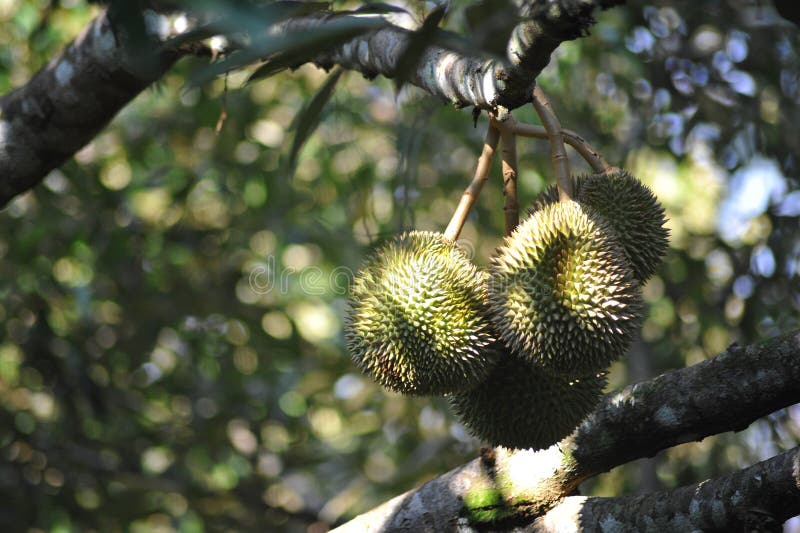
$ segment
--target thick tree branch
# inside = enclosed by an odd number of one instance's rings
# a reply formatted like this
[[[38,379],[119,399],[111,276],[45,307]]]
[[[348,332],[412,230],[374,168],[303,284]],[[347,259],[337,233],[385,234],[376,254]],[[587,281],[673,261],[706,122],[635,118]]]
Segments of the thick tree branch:
[[[586,479],[638,458],[654,456],[660,450],[727,431],[740,431],[759,418],[777,410],[800,402],[800,331],[746,347],[733,345],[718,356],[693,366],[667,373],[648,381],[626,387],[621,392],[608,394],[596,411],[570,436],[557,445],[542,451],[494,449],[477,459],[396,498],[358,517],[342,527],[342,531],[361,531],[368,526],[390,530],[448,530],[465,518],[509,516],[517,520],[531,520],[552,508]]]
[[[537,76],[548,63],[553,52],[563,42],[584,36],[595,22],[592,15],[596,8],[604,9],[625,3],[625,0],[527,0],[519,3],[520,22],[513,31],[507,47],[507,58],[501,61],[485,55],[468,55],[437,46],[431,46],[425,52],[409,81],[431,94],[460,107],[473,106],[490,110],[501,108],[512,110],[530,101],[532,87]],[[316,58],[315,62],[324,66],[339,65],[371,77],[379,74],[389,78],[396,77],[399,56],[408,45],[411,32],[393,25],[352,40],[329,53]],[[305,31],[320,24],[323,19],[314,16],[297,19],[286,25],[286,31]]]
[[[507,87],[515,92],[529,90],[532,83],[538,75],[547,65],[553,52],[562,42],[576,39],[588,34],[588,30],[596,22],[592,15],[596,8],[604,9],[625,4],[626,0],[515,0],[519,7],[519,14],[521,21],[513,30],[507,48],[507,55],[511,65],[508,70]]]
[[[635,496],[605,498],[570,496],[523,530],[541,533],[594,530],[635,531],[656,531],[660,533],[682,533],[688,531],[738,531],[781,532],[783,522],[800,513],[800,447],[796,447],[777,456],[731,474],[674,490]]]
[[[75,40],[25,85],[0,97],[0,207],[17,195],[35,186],[51,170],[57,167],[90,141],[114,116],[138,94],[161,76],[179,58],[179,51],[156,52],[156,45],[144,46],[112,22],[114,13],[105,12],[91,22]]]
[[[127,35],[126,29],[113,25],[114,17],[105,13],[90,23],[81,35],[25,85],[0,98],[0,208],[12,198],[36,185],[51,170],[61,164],[92,139],[120,109],[165,72],[183,52],[161,47],[159,40]],[[470,55],[433,45],[426,49],[408,81],[431,94],[459,106],[474,106],[485,109],[514,109],[529,101],[533,83],[555,48],[562,42],[585,34],[594,21],[591,15],[595,9],[621,4],[625,0],[529,0],[519,5],[522,20],[509,43],[506,61],[479,54]],[[398,61],[408,44],[413,32],[388,25],[361,36],[314,58],[313,63],[328,67],[336,64],[370,76],[382,75],[392,78],[398,76]],[[292,19],[271,30],[279,32],[304,32],[325,24],[326,16],[310,15]],[[119,2],[127,18],[136,17],[136,5]],[[168,1],[163,8],[173,9]],[[160,2],[150,2],[155,9]]]
[[[494,109],[500,103],[512,108],[519,107],[528,100],[523,91],[516,93],[504,90],[501,80],[505,65],[502,61],[477,55],[467,55],[435,45],[427,48],[420,59],[417,67],[409,76],[408,82],[443,100],[459,107],[474,106],[486,109]],[[330,52],[314,58],[315,63],[327,68],[337,65],[357,71],[370,78],[379,75],[389,78],[398,77],[398,60],[407,46],[412,32],[395,26],[390,26],[354,39]],[[309,17],[295,20],[286,25],[286,32],[306,31],[320,23],[316,18]]]

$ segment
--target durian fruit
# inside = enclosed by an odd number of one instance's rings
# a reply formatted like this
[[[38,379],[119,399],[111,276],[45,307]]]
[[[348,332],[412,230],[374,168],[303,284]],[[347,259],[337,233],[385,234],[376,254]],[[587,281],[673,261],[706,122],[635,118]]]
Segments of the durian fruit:
[[[663,227],[666,221],[664,209],[650,189],[625,170],[620,170],[611,174],[601,174],[589,176],[584,180],[578,200],[591,207],[600,216],[609,222],[618,237],[628,256],[637,279],[644,282],[654,274],[667,250],[669,231]]]
[[[667,250],[669,231],[663,227],[666,221],[664,209],[651,190],[626,170],[621,169],[611,173],[574,177],[574,198],[579,202],[593,209],[598,215],[606,220],[614,230],[630,261],[637,279],[644,282],[654,274]],[[551,186],[540,195],[532,210],[537,210],[544,206],[558,201],[558,192],[556,186]]]
[[[546,206],[560,201],[557,185],[553,184],[550,185],[538,195],[533,205],[528,211],[528,215],[530,215]],[[578,199],[581,188],[586,176],[582,175],[578,175],[576,176],[571,176],[570,179],[572,183],[573,193],[573,199],[577,201]]]
[[[593,374],[581,379],[572,379],[564,375],[554,374],[540,367],[521,360],[509,354],[500,361],[486,381],[469,391],[448,396],[452,410],[472,435],[494,446],[499,445],[510,448],[527,448],[540,449],[548,447],[570,434],[597,405],[606,384],[605,374]]]
[[[486,316],[486,276],[478,271],[459,248],[440,233],[413,231],[401,235],[386,244],[368,258],[355,278],[351,290],[349,315],[345,322],[345,340],[354,361],[364,373],[389,390],[410,395],[445,394],[468,389],[486,378],[497,360],[496,342]]]
[[[508,237],[490,266],[489,301],[490,314],[495,330],[510,349],[519,356],[554,372],[572,375],[587,375],[601,371],[626,351],[639,324],[641,305],[640,283],[635,279],[626,256],[606,222],[578,203],[570,201],[550,204],[533,213]]]

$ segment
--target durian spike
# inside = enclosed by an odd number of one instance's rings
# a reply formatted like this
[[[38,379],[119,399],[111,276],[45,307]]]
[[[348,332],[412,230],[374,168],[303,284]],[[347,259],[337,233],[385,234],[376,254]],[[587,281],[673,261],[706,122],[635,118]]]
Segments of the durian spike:
[[[510,235],[519,223],[519,207],[517,191],[517,179],[518,173],[516,143],[516,136],[512,129],[516,122],[510,114],[506,114],[503,120],[492,118],[493,124],[499,129],[502,143],[502,164],[503,192],[505,201],[504,206],[505,234]]]
[[[607,163],[601,154],[581,136],[572,130],[562,129],[563,136],[566,143],[576,150],[592,169],[596,173],[609,173],[615,168]],[[519,136],[523,137],[547,140],[549,138],[547,132],[543,126],[533,125],[517,122],[514,127],[514,133]]]
[[[488,177],[493,159],[499,140],[500,133],[490,122],[485,136],[482,151],[478,159],[473,180],[465,190],[457,207],[444,233],[445,237],[453,242],[457,240],[473,205],[475,204]]]
[[[572,189],[572,184],[568,158],[564,144],[564,137],[559,120],[556,116],[548,99],[539,86],[535,85],[533,96],[533,105],[548,135],[551,148],[551,158],[553,162],[559,194],[559,198],[562,202],[572,200],[574,193]]]

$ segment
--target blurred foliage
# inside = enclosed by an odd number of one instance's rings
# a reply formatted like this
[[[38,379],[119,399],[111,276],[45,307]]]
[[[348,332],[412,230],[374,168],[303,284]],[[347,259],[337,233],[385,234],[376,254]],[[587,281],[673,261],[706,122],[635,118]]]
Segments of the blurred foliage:
[[[0,213],[0,516],[3,530],[82,531],[321,531],[474,457],[479,445],[454,421],[442,399],[410,399],[387,393],[357,373],[343,347],[341,325],[349,277],[373,243],[406,228],[442,230],[472,173],[486,119],[473,130],[471,114],[438,104],[407,85],[397,94],[391,81],[345,73],[301,152],[291,180],[282,164],[292,145],[291,123],[325,82],[325,72],[308,66],[247,85],[248,70],[189,89],[187,83],[206,63],[188,58],[138,99],[75,158]],[[768,2],[720,0],[694,3],[652,2],[604,12],[590,37],[562,45],[540,79],[563,123],[591,140],[613,163],[624,164],[654,188],[671,217],[672,247],[663,268],[645,288],[648,313],[639,342],[611,374],[611,389],[711,357],[733,342],[748,343],[798,327],[800,230],[797,155],[800,151],[800,77],[797,28],[779,18]],[[618,469],[585,484],[585,494],[619,494],[675,487],[744,466],[798,444],[800,408],[776,412],[742,433],[718,435]],[[20,86],[101,9],[80,0],[0,0],[0,92]],[[502,234],[502,196],[498,169],[461,236],[477,263],[485,265]],[[520,141],[520,195],[529,203],[551,178],[547,147],[535,141]],[[459,1],[448,13],[447,30],[480,32],[480,20]],[[533,109],[519,109],[516,118],[535,123]],[[227,118],[219,134],[214,131],[224,102]]]

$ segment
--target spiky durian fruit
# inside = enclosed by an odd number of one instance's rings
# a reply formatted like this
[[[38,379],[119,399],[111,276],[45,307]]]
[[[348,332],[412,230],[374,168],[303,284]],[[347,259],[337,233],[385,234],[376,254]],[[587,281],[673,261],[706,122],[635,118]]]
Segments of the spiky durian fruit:
[[[500,445],[511,448],[547,448],[571,433],[575,428],[597,405],[606,383],[605,374],[592,375],[579,379],[572,379],[567,376],[551,373],[542,368],[509,355],[501,360],[486,381],[469,391],[450,396],[449,400],[454,413],[474,436],[493,445]]]
[[[584,181],[580,191],[579,200],[592,208],[599,215],[609,222],[626,252],[633,267],[634,273],[639,280],[644,281],[650,278],[655,272],[667,250],[669,231],[663,227],[666,221],[664,209],[650,189],[625,170],[620,170],[613,173],[588,176]]]
[[[445,394],[469,389],[485,379],[497,360],[495,341],[486,318],[486,279],[458,248],[440,233],[413,231],[398,236],[368,258],[355,278],[350,296],[350,312],[345,325],[346,343],[356,364],[382,386],[396,392],[415,395]]]
[[[616,234],[630,261],[637,279],[643,282],[650,278],[655,272],[667,250],[669,231],[663,227],[666,221],[664,209],[650,189],[626,170],[621,169],[607,174],[574,177],[574,198],[579,202],[589,207],[608,222]],[[551,186],[540,195],[533,209],[537,210],[544,206],[558,201],[558,192],[556,186]]]
[[[521,357],[555,372],[573,375],[586,375],[604,370],[608,364],[622,355],[627,348],[639,323],[641,305],[640,284],[634,277],[628,260],[606,222],[575,201],[552,203],[533,213],[507,239],[490,266],[489,300],[490,316],[497,332],[508,347]]]
[[[560,201],[559,196],[558,187],[554,184],[549,186],[537,196],[536,200],[533,205],[528,211],[529,216],[530,215],[546,206]],[[573,199],[577,201],[581,187],[586,176],[582,175],[571,176],[571,180],[573,189]]]

